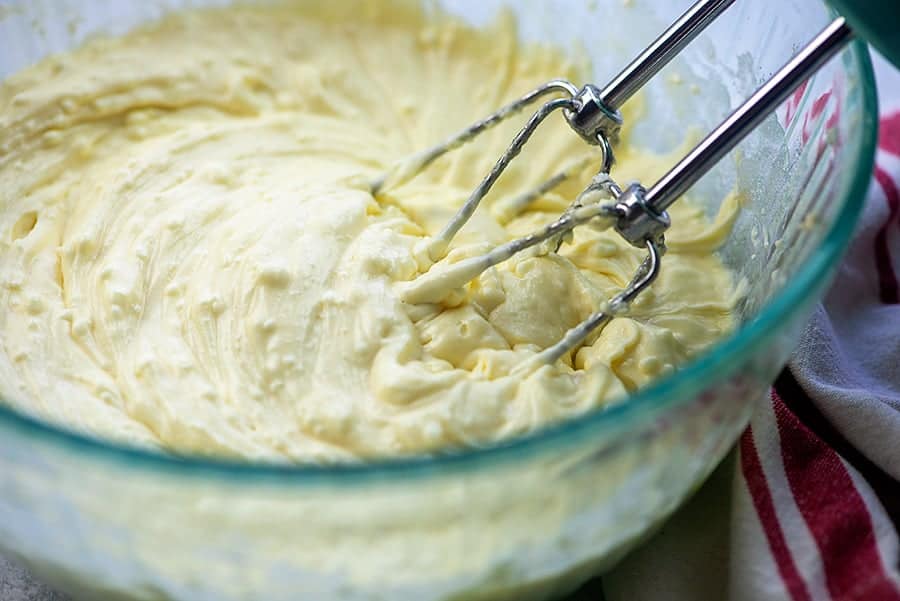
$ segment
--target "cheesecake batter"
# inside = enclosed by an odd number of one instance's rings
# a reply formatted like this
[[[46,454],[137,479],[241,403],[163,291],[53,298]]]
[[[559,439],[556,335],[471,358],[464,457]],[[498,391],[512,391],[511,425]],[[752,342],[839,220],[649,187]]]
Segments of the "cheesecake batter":
[[[513,371],[607,301],[629,281],[643,255],[611,233],[581,227],[558,254],[527,253],[490,270],[471,283],[422,302],[403,296],[404,287],[429,268],[415,250],[447,221],[507,145],[520,122],[499,128],[433,165],[417,179],[373,197],[368,185],[388,168],[544,81],[562,76],[583,83],[587,71],[553,50],[522,45],[509,18],[481,31],[392,1],[208,10],[184,13],[120,38],[94,40],[76,51],[46,60],[0,84],[0,396],[15,407],[81,432],[174,452],[302,462],[352,461],[480,446],[615,402],[676,367],[732,328],[733,281],[714,252],[729,231],[740,199],[728,198],[714,221],[688,202],[676,205],[662,276],[622,317],[566,360],[524,374]],[[591,150],[558,118],[541,130],[455,241],[444,262],[458,261],[538,228],[558,215],[587,181],[590,171],[510,219],[503,201],[538,184]],[[619,149],[616,178],[652,181],[670,161],[627,147]]]

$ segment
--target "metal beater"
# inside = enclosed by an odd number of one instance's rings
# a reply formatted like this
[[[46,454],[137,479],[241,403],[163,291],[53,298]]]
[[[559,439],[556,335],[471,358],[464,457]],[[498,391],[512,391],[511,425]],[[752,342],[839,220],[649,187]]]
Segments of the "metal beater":
[[[735,0],[699,0],[602,90],[590,84],[580,88],[563,79],[548,82],[439,145],[399,163],[372,185],[374,195],[410,180],[443,155],[459,147],[541,99],[553,96],[537,109],[478,187],[438,235],[425,241],[419,253],[432,263],[431,269],[406,285],[401,298],[410,303],[438,302],[442,291],[463,286],[489,268],[528,248],[547,242],[557,250],[568,232],[585,223],[600,228],[613,227],[627,242],[648,252],[628,286],[580,324],[568,331],[559,342],[541,352],[526,368],[555,362],[578,347],[588,336],[625,311],[631,302],[657,279],[665,249],[665,233],[671,224],[666,209],[739,143],[811,75],[846,45],[855,35],[843,17],[837,18],[663,177],[648,189],[637,182],[623,189],[608,175],[614,161],[613,148],[622,124],[619,108],[732,4]],[[432,265],[446,256],[452,240],[543,121],[557,111],[562,111],[570,127],[589,144],[600,148],[600,171],[575,201],[558,219],[536,232],[500,246],[487,253],[444,266]],[[584,164],[560,172],[540,186],[513,201],[513,210],[522,210],[532,201],[580,171]]]

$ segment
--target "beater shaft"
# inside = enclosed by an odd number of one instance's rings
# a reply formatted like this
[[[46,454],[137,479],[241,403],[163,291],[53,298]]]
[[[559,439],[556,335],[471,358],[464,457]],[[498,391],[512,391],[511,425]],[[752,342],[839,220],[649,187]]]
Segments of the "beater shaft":
[[[614,109],[618,109],[648,82],[719,16],[733,4],[735,0],[702,0],[697,2],[614,78],[601,91],[600,96],[606,105]]]
[[[645,194],[645,202],[657,213],[663,212],[752,131],[808,78],[849,43],[855,36],[843,17],[838,17],[827,27],[695,148],[653,186]]]

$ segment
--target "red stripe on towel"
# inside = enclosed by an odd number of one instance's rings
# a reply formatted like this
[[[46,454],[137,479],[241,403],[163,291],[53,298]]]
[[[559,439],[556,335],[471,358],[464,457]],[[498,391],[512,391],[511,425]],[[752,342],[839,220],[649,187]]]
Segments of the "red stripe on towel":
[[[753,504],[758,516],[779,573],[792,600],[797,601],[812,601],[806,585],[799,572],[786,542],[784,534],[778,519],[775,507],[753,438],[752,428],[747,428],[740,440],[740,460],[742,473],[747,485]]]
[[[802,99],[808,85],[808,80],[802,83],[800,87],[796,90],[788,100],[786,104],[786,108],[785,125],[789,125],[797,115],[797,112]]]
[[[775,390],[788,409],[818,438],[825,444],[833,449],[863,477],[878,498],[896,529],[900,532],[900,484],[887,473],[853,446],[819,409],[794,376],[790,369],[784,368],[774,385]]]
[[[772,395],[774,410],[778,427],[786,476],[797,505],[820,551],[823,563],[827,588],[834,601],[900,601],[900,592],[888,576],[877,546],[871,516],[851,477],[837,453],[814,435],[787,407],[774,389]]]
[[[879,147],[884,151],[894,155],[900,157],[900,111],[884,117],[880,121],[880,126]]]
[[[884,192],[888,205],[889,215],[875,236],[875,259],[879,282],[879,291],[881,301],[886,304],[900,304],[900,287],[893,264],[888,243],[888,236],[891,224],[900,216],[900,193],[895,183],[888,173],[880,167],[876,167],[874,177]]]

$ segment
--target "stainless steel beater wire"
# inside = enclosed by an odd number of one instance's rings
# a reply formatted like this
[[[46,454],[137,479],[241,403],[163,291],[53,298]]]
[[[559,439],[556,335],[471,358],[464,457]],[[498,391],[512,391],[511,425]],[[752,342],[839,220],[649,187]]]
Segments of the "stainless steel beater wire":
[[[635,276],[626,288],[612,299],[604,310],[597,311],[581,323],[568,331],[559,342],[541,352],[532,359],[531,365],[536,366],[554,363],[581,344],[590,334],[599,328],[603,327],[616,316],[618,310],[626,306],[652,283],[658,275],[660,270],[660,250],[656,242],[648,239],[645,244],[648,251],[648,256],[642,263]]]
[[[390,169],[379,179],[372,183],[372,194],[377,194],[389,183],[394,186],[399,185],[413,178],[443,155],[464,145],[482,133],[523,110],[540,98],[555,92],[563,92],[574,98],[579,89],[573,84],[564,80],[552,80],[531,91],[485,118],[471,125],[442,143],[430,148]],[[396,181],[390,181],[393,175]]]
[[[501,209],[507,221],[521,213],[533,202],[563,183],[581,172],[594,157],[584,157],[584,167],[580,169],[576,168],[576,162],[565,168],[531,190],[523,193],[514,199],[505,203]],[[611,170],[614,160],[612,146],[606,137],[598,136],[599,146],[601,150],[601,166],[598,173],[607,175]]]
[[[534,114],[529,121],[516,136],[510,145],[491,170],[474,191],[466,202],[432,242],[429,252],[432,260],[438,260],[444,256],[453,238],[471,217],[474,213],[481,201],[487,194],[510,163],[520,152],[542,122],[554,112],[563,109],[575,109],[574,102],[571,98],[561,98],[546,102]]]
[[[590,221],[605,217],[605,222],[598,222],[598,227],[603,225],[610,227],[614,224],[617,214],[612,206],[593,204],[567,211],[554,221],[535,232],[496,247],[487,253],[464,259],[450,265],[446,271],[431,271],[409,282],[403,295],[406,302],[416,303],[423,302],[439,302],[429,296],[427,292],[433,277],[442,282],[442,288],[456,288],[474,279],[488,269],[510,258],[520,252],[571,230]]]
[[[609,207],[603,206],[593,206],[565,213],[554,221],[537,232],[528,235],[499,246],[483,256],[487,268],[497,265],[524,250],[566,232],[595,219],[603,215],[608,215],[611,220],[614,215]]]
[[[606,105],[615,110],[619,108],[639,90],[719,16],[733,4],[735,0],[699,0],[611,81],[601,91],[600,97]]]
[[[763,121],[773,111],[804,81],[848,44],[853,39],[853,32],[843,18],[837,18],[695,148],[653,186],[646,194],[645,201],[657,213],[663,212]]]
[[[496,217],[501,224],[505,224],[517,216],[526,208],[538,199],[572,177],[585,171],[595,158],[594,156],[585,156],[574,161],[547,180],[536,187],[519,195],[497,203],[492,209]]]

